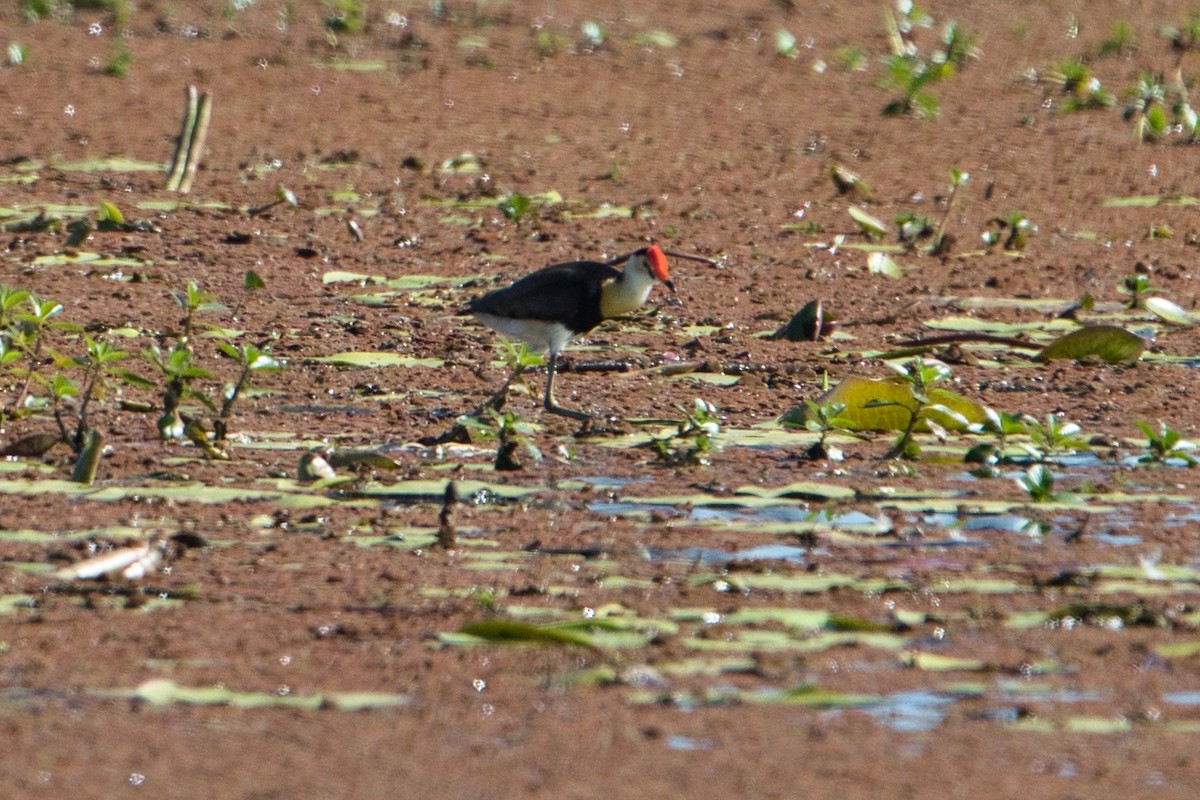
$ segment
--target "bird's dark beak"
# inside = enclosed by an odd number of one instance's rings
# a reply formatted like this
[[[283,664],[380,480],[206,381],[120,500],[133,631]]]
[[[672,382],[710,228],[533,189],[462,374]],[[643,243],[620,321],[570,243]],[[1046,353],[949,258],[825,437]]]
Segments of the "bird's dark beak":
[[[672,295],[667,301],[667,305],[678,306],[684,306],[683,299],[678,296],[674,283],[670,280],[666,280],[662,282],[670,291]]]

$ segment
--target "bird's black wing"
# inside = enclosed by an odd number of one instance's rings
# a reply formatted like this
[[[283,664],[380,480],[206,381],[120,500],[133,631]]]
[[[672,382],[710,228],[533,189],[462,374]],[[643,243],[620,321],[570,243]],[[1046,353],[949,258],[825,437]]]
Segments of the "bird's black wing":
[[[606,283],[619,278],[622,273],[614,267],[600,262],[581,261],[551,265],[525,276],[509,286],[489,293],[469,303],[466,309],[471,313],[480,313],[509,318],[559,322],[576,332],[591,330],[601,322],[600,307],[601,287]]]

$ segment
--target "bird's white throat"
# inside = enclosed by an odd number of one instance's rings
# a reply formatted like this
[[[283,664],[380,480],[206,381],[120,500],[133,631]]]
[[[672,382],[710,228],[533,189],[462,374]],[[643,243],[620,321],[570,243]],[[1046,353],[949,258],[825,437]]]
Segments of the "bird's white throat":
[[[642,307],[646,302],[656,280],[650,271],[648,262],[642,257],[635,255],[630,259],[620,278],[604,285],[601,291],[601,315],[606,319],[621,316],[632,312]]]

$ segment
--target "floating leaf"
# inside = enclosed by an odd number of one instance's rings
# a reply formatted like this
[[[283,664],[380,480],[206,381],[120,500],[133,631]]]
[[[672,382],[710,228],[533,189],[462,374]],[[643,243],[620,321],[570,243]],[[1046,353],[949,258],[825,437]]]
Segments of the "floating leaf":
[[[867,261],[869,271],[874,274],[881,274],[894,279],[899,279],[903,277],[905,273],[905,269],[886,253],[876,251],[869,254]]]
[[[901,655],[901,662],[907,666],[924,671],[986,671],[992,668],[982,660],[915,651],[909,651]]]
[[[910,414],[918,408],[907,382],[892,379],[878,380],[852,375],[815,400],[818,406],[840,403],[846,407],[838,416],[853,423],[857,430],[890,431],[904,431],[909,424]],[[945,410],[927,406],[926,413],[933,423],[951,431],[962,432],[969,424],[983,423],[987,414],[983,407],[950,390],[936,388],[929,390],[929,399],[934,406],[942,406]],[[807,406],[797,406],[780,420],[787,425],[803,425],[809,413]],[[920,424],[917,430],[926,430],[927,426]]]
[[[181,686],[168,679],[153,679],[143,683],[133,690],[97,690],[95,694],[106,696],[128,696],[156,706],[176,704],[193,705],[225,705],[242,709],[281,707],[315,710],[331,708],[343,711],[358,711],[374,708],[387,708],[405,705],[410,701],[406,695],[369,692],[336,692],[306,695],[286,693],[235,691],[222,686],[193,688]]]
[[[858,225],[861,230],[869,237],[873,239],[882,238],[889,232],[889,228],[884,222],[855,206],[848,207],[848,212]]]
[[[1146,310],[1169,323],[1182,326],[1195,324],[1196,318],[1174,302],[1158,296],[1146,297],[1142,302],[1142,307]]]
[[[1164,658],[1189,658],[1195,656],[1200,655],[1200,640],[1189,640],[1185,641],[1163,643],[1154,647],[1153,650],[1156,654]]]
[[[652,29],[654,30],[645,31],[635,35],[634,40],[638,45],[650,47],[658,47],[666,49],[675,47],[678,43],[677,38],[668,32],[660,29]]]
[[[1038,353],[1037,360],[1044,361],[1059,359],[1070,359],[1075,360],[1090,357],[1096,357],[1108,363],[1117,363],[1137,360],[1145,349],[1147,343],[1142,338],[1120,327],[1105,325],[1098,325],[1085,327],[1055,339]]]
[[[548,644],[571,645],[594,649],[595,644],[587,633],[570,628],[553,625],[536,625],[518,621],[499,619],[490,619],[467,624],[459,632],[483,642],[514,644]]]
[[[393,352],[381,352],[354,351],[335,354],[328,356],[311,358],[312,362],[325,363],[348,367],[361,368],[378,368],[402,366],[407,367],[441,367],[444,363],[441,359],[433,358],[421,358],[406,356]]]

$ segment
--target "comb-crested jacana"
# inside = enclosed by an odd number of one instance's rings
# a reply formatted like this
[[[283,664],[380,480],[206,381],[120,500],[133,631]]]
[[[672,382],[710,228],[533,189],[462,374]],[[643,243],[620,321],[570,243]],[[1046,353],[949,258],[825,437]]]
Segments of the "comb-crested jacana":
[[[547,377],[543,405],[548,412],[580,420],[589,420],[591,415],[559,406],[553,396],[557,358],[571,339],[593,329],[605,320],[631,313],[645,304],[654,285],[661,281],[674,293],[674,287],[669,277],[666,255],[657,245],[650,245],[612,262],[578,261],[551,265],[525,276],[509,286],[489,293],[469,303],[466,310],[483,323],[506,337],[524,342],[534,352],[547,353]],[[518,366],[495,397],[502,398],[510,385],[522,372],[524,366]],[[622,260],[625,268],[617,269]]]

